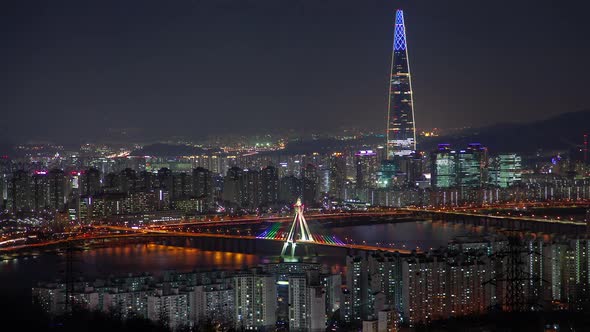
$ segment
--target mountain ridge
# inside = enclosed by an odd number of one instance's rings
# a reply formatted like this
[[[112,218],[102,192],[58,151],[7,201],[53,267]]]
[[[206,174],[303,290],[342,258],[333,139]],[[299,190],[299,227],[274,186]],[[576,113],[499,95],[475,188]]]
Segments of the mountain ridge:
[[[583,135],[590,132],[590,109],[581,111],[569,112],[548,118],[527,123],[501,123],[474,129],[469,129],[455,135],[434,137],[426,139],[419,143],[419,148],[428,151],[435,149],[438,143],[448,143],[454,146],[461,147],[473,142],[477,142],[487,147],[494,152],[534,152],[540,149],[546,151],[568,150],[583,144]]]

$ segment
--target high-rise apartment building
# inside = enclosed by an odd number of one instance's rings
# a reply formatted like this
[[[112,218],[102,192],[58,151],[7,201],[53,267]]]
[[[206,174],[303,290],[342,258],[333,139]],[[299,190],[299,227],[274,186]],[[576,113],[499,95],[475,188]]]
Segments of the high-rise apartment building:
[[[325,331],[326,325],[325,291],[320,282],[318,271],[309,271],[307,274],[293,275],[288,277],[289,287],[289,327],[290,331],[298,331],[305,332],[310,331],[314,332]]]
[[[322,281],[326,294],[326,314],[329,316],[339,309],[340,309],[341,303],[342,275],[338,274],[331,274],[322,276]]]
[[[51,210],[55,211],[59,211],[63,210],[65,202],[66,194],[66,184],[67,180],[64,171],[59,169],[53,169],[48,172],[48,205]]]
[[[80,195],[86,196],[90,196],[95,195],[99,193],[101,189],[100,176],[100,171],[95,168],[89,168],[81,173],[79,188]]]
[[[400,310],[403,306],[402,297],[402,258],[399,254],[375,252],[369,255],[368,260],[368,266],[370,277],[372,291],[383,295],[385,301],[382,305],[382,308],[375,308],[375,310],[392,309]]]
[[[211,284],[207,285],[197,285],[190,293],[190,311],[189,315],[191,320],[197,325],[208,321],[209,320],[215,323],[219,323],[228,326],[233,326],[233,321],[235,309],[234,298],[234,289],[224,284]]]
[[[269,206],[273,204],[277,203],[278,199],[279,191],[279,183],[278,170],[273,166],[269,165],[261,170],[260,175],[261,180],[260,191],[260,201],[261,205],[265,206]]]
[[[374,311],[373,306],[374,302],[372,290],[370,289],[368,262],[363,256],[346,256],[346,263],[347,268],[346,275],[346,283],[348,290],[350,293],[350,301],[346,304],[351,307],[344,310],[350,313],[350,321],[360,321],[367,318],[372,315]]]
[[[355,153],[356,173],[356,186],[358,189],[371,188],[375,188],[377,185],[377,173],[380,167],[380,161],[378,157],[377,153],[372,150],[361,150]]]
[[[261,200],[261,176],[260,171],[253,169],[246,169],[243,174],[242,181],[242,197],[241,206],[246,208],[253,209],[259,207]]]
[[[195,197],[204,199],[206,206],[210,206],[213,202],[213,180],[211,172],[207,169],[202,167],[198,167],[192,171],[193,183],[193,193]]]
[[[318,200],[319,196],[319,183],[318,170],[316,165],[309,163],[303,168],[302,189],[302,196],[303,204],[310,206]]]
[[[243,195],[242,181],[244,170],[238,167],[231,167],[228,171],[223,183],[223,200],[236,204],[241,204]]]
[[[32,201],[30,192],[31,179],[27,171],[22,170],[18,170],[13,173],[11,178],[8,183],[8,208],[14,211],[22,211],[27,209],[31,209],[32,205]]]
[[[378,312],[377,316],[378,320],[377,328],[377,332],[399,332],[399,326],[401,322],[400,316],[398,311],[390,309],[386,310],[382,310]]]
[[[345,199],[346,170],[346,160],[341,153],[334,153],[330,159],[329,191],[330,196],[336,199]]]
[[[405,260],[402,267],[403,279],[402,301],[404,304],[402,309],[404,316],[411,323],[428,322],[432,320],[443,319],[445,315],[447,303],[446,282],[446,262],[439,257],[432,257],[420,255]]]
[[[491,260],[486,256],[473,253],[463,254],[450,252],[446,254],[420,254],[404,259],[402,269],[403,280],[402,295],[402,306],[401,311],[405,319],[409,320],[410,324],[425,323],[436,320],[473,314],[480,314],[484,312],[495,303],[495,290],[492,284],[486,282],[493,278],[492,272],[493,268]]]
[[[157,290],[154,294],[147,297],[147,318],[154,321],[165,323],[170,329],[174,330],[180,327],[188,324],[188,299],[189,293],[179,293],[176,289],[174,292],[167,294],[161,290]]]
[[[234,278],[235,304],[234,321],[237,329],[254,329],[269,328],[275,325],[277,318],[276,312],[277,310],[277,293],[276,280],[274,276],[260,273],[260,271],[253,270],[249,272],[237,274]]]
[[[48,177],[47,172],[45,171],[35,171],[31,177],[30,184],[30,190],[31,208],[40,211],[48,207],[49,205]]]
[[[279,194],[279,200],[284,203],[290,203],[290,204],[300,198],[302,194],[302,189],[301,180],[296,177],[292,175],[283,177],[280,181]]]

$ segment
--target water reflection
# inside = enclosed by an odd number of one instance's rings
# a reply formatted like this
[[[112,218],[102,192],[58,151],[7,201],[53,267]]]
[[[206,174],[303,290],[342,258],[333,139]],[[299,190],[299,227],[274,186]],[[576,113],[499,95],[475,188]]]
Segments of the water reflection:
[[[484,228],[480,226],[465,225],[453,223],[444,223],[440,221],[430,222],[422,221],[418,222],[399,223],[337,227],[329,229],[338,237],[344,239],[351,239],[356,243],[364,243],[373,245],[379,244],[402,249],[411,249],[420,248],[424,250],[445,246],[449,241],[458,236],[484,234]]]
[[[162,244],[150,243],[118,245],[75,252],[74,257],[74,269],[77,276],[91,279],[112,275],[147,272],[158,275],[167,270],[189,271],[193,270],[238,269],[278,260],[276,255],[280,252],[281,243],[263,240],[257,241],[254,253],[238,253],[226,251],[210,251],[194,247],[189,240],[180,239],[172,243]],[[333,234],[342,239],[348,238],[357,242],[364,241],[368,244],[381,243],[394,245],[394,247],[412,249],[419,247],[425,249],[446,245],[448,241],[458,236],[484,232],[483,228],[442,222],[413,222],[407,223],[331,227],[323,229],[328,234]],[[20,258],[0,264],[0,292],[3,298],[30,304],[30,290],[32,285],[39,281],[48,281],[64,277],[65,265],[65,255],[44,253],[33,259]],[[346,249],[314,246],[307,248],[297,246],[298,254],[306,252],[309,258],[328,265],[334,274],[345,270],[345,261]]]
[[[156,273],[166,270],[174,269],[179,270],[208,269],[239,269],[245,266],[252,266],[259,263],[259,256],[251,254],[202,250],[197,248],[149,243],[103,248],[98,248],[78,253],[75,258],[76,262],[81,264],[85,274],[98,275],[104,274],[132,272],[147,272]]]

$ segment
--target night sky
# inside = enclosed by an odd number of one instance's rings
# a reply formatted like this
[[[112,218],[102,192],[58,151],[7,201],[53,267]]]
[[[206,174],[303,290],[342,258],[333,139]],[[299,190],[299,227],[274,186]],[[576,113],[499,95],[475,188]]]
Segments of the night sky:
[[[129,128],[136,136],[165,138],[174,135],[194,137],[217,133],[257,133],[286,128],[320,130],[351,126],[385,129],[387,86],[395,8],[404,8],[415,101],[416,120],[418,128],[439,127],[482,126],[504,121],[529,121],[567,112],[590,109],[590,26],[588,1],[528,1],[419,0],[411,1],[354,0],[207,0],[21,1],[13,0],[0,3],[0,67],[0,129],[4,137],[16,141],[28,139],[79,140],[102,138],[112,132],[104,128]]]

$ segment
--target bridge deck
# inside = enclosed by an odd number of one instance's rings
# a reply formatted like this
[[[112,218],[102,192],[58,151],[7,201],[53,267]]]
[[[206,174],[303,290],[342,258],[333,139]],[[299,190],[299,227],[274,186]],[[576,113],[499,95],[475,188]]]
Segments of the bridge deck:
[[[208,233],[182,232],[176,231],[154,230],[135,230],[127,227],[109,226],[99,226],[103,229],[107,228],[114,231],[124,231],[128,233],[107,234],[91,236],[81,236],[65,239],[32,244],[28,244],[4,248],[0,248],[0,252],[7,252],[29,248],[37,248],[77,241],[97,240],[106,239],[125,238],[148,237],[183,237],[231,239],[257,240],[281,242],[285,241],[284,239],[264,238],[259,238],[255,236],[247,235],[220,234]],[[375,251],[399,252],[401,254],[410,254],[411,250],[376,246],[355,244],[338,244],[307,241],[296,241],[299,243],[303,243],[323,246],[354,249],[358,250]]]

